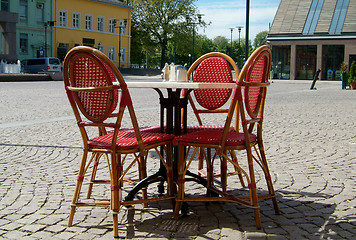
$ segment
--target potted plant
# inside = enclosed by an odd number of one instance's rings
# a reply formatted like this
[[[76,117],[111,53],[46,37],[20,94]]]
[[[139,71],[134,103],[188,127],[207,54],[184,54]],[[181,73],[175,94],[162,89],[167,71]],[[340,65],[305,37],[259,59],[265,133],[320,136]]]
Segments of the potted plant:
[[[348,65],[347,63],[343,61],[341,64],[340,68],[342,84],[342,89],[346,89],[347,86],[349,86],[348,81],[349,76],[348,71]]]
[[[350,68],[350,76],[348,80],[350,84],[351,89],[355,90],[356,88],[356,61],[353,61]]]

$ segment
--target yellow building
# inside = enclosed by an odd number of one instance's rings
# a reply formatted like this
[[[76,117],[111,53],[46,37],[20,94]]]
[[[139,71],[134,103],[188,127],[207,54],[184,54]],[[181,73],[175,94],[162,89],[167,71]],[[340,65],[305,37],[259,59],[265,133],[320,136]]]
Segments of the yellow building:
[[[130,67],[131,16],[132,8],[126,4],[118,0],[54,0],[54,11],[55,25],[53,29],[53,38],[54,40],[53,55],[63,60],[67,52],[73,47],[81,45],[89,46],[97,48],[109,57],[117,66],[126,67]]]

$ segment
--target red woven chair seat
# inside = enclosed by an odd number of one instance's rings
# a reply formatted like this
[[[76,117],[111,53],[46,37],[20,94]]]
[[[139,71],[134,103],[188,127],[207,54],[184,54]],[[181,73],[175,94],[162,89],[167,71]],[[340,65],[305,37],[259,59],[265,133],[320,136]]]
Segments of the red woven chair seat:
[[[197,125],[195,126],[187,126],[187,133],[191,133],[196,131],[209,130],[222,130],[224,127],[224,125]],[[142,131],[147,132],[160,133],[160,126],[154,126],[152,127],[145,127],[139,129]],[[232,127],[231,126],[230,131],[232,131],[235,129]],[[166,132],[166,126],[164,126],[164,132]],[[183,132],[183,128],[182,130],[182,134],[184,134]]]
[[[198,131],[176,137],[174,141],[179,142],[184,145],[184,142],[190,143],[204,144],[208,144],[219,145],[222,135],[223,132],[216,129],[212,129],[208,130]],[[225,145],[228,146],[244,145],[245,143],[245,138],[244,133],[234,132],[232,131],[228,133]],[[250,134],[250,142],[252,142],[256,141],[256,135],[252,134]]]
[[[127,150],[134,149],[138,147],[137,139],[133,130],[122,130],[118,132],[116,144],[116,148],[122,150]],[[141,131],[141,135],[144,145],[148,145],[162,142],[167,141],[167,142],[171,141],[174,137],[174,135],[170,134],[159,133],[146,131]],[[113,133],[109,132],[108,134],[94,138],[88,141],[88,144],[90,148],[110,149],[112,141]]]

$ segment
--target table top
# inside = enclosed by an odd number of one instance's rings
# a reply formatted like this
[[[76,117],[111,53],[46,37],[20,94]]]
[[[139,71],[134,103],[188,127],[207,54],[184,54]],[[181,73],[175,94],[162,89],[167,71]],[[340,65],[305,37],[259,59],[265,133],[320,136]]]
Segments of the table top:
[[[166,88],[187,89],[201,89],[222,88],[233,88],[237,85],[234,83],[206,83],[186,82],[174,82],[168,81],[156,82],[138,81],[132,82],[126,82],[128,88]]]

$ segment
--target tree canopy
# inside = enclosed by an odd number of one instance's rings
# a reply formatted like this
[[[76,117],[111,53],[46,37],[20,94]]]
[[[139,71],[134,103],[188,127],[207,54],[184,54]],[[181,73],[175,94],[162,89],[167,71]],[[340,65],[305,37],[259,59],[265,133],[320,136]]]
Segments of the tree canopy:
[[[258,48],[258,47],[266,44],[267,40],[268,31],[263,31],[259,33],[258,33],[255,38],[254,41],[254,45],[253,43],[254,48]]]
[[[196,16],[197,9],[193,4],[194,0],[134,0],[129,3],[134,9],[132,16],[132,26],[137,32],[137,36],[147,36],[140,40],[146,51],[150,51],[149,46],[160,46],[161,54],[161,67],[163,66],[166,60],[166,53],[169,41],[173,40],[178,28],[180,33],[183,33],[187,31],[186,22],[186,15],[192,16]]]
[[[194,4],[195,0],[131,0],[130,4],[134,9],[132,17],[131,63],[135,64],[144,65],[147,63],[146,67],[163,67],[165,63],[187,64],[189,65],[198,57],[208,52],[216,51],[223,52],[231,56],[235,60],[239,67],[243,66],[245,54],[245,39],[236,40],[231,43],[229,39],[222,36],[218,36],[213,39],[210,39],[204,35],[197,34],[197,29],[206,27],[208,25],[204,21],[198,22],[198,11]],[[256,35],[253,44],[249,41],[249,55],[256,48],[266,43],[266,38],[269,31],[263,31]],[[189,22],[185,17],[189,15]],[[194,43],[194,55],[193,52],[193,41]],[[193,28],[195,33],[193,38]]]

